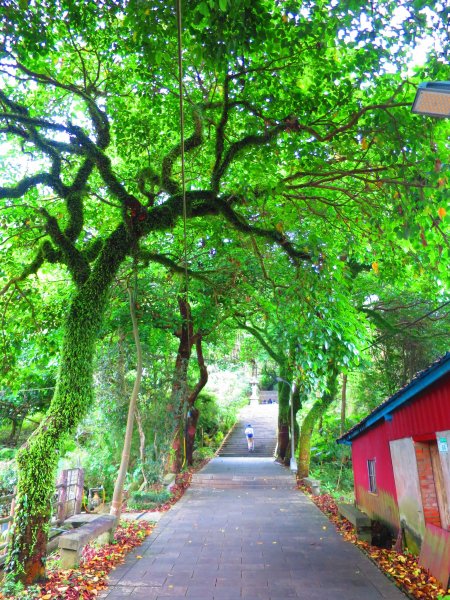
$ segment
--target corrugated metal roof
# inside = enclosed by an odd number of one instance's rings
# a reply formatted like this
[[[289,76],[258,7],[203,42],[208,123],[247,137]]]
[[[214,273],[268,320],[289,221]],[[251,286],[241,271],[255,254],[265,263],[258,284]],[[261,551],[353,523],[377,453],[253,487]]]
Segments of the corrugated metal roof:
[[[406,402],[429,387],[450,372],[450,351],[434,362],[427,368],[417,373],[411,381],[372,411],[369,415],[362,420],[346,433],[337,440],[338,443],[347,444],[381,419],[388,418],[390,414]]]

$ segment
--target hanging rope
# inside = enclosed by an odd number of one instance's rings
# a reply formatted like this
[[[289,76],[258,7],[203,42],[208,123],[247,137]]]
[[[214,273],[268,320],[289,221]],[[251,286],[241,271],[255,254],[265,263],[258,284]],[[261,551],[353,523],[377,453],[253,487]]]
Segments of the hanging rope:
[[[187,206],[186,195],[185,172],[185,156],[184,147],[185,143],[184,132],[184,112],[183,89],[183,74],[182,51],[182,25],[181,0],[176,0],[177,26],[178,56],[179,95],[179,110],[180,118],[181,170],[182,192],[183,218],[183,238],[184,260],[184,292],[187,311],[187,343],[190,348],[190,316],[189,293],[188,268],[187,257]],[[183,440],[183,458],[182,469],[186,461],[186,435],[184,431]],[[186,421],[187,416],[183,417]]]
[[[178,54],[179,97],[180,131],[181,155],[181,169],[182,191],[183,215],[183,234],[184,256],[184,261],[185,295],[187,304],[189,305],[188,265],[187,260],[187,205],[186,196],[185,173],[185,156],[184,147],[185,143],[184,132],[184,112],[183,89],[183,74],[182,53],[183,49],[182,44],[182,27],[181,0],[176,0],[177,24]]]

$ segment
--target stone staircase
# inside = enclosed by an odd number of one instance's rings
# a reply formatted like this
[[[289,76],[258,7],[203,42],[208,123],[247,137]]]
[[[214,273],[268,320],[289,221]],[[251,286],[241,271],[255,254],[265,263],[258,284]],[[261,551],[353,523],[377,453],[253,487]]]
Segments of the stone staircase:
[[[206,489],[219,491],[229,488],[243,489],[284,488],[291,488],[293,484],[292,474],[284,467],[274,461],[277,438],[278,404],[263,404],[261,405],[249,405],[241,411],[238,422],[225,440],[216,457],[212,460],[201,470],[193,475],[191,486],[192,491]],[[255,449],[253,453],[248,451],[244,430],[248,423],[253,425],[255,436]]]
[[[239,419],[232,431],[227,437],[218,453],[218,457],[231,457],[235,458],[254,457],[273,457],[275,453],[277,437],[278,404],[262,404],[260,405],[249,405],[240,412]],[[254,430],[255,448],[253,452],[248,451],[246,438],[244,432],[245,428],[248,423],[252,425]]]

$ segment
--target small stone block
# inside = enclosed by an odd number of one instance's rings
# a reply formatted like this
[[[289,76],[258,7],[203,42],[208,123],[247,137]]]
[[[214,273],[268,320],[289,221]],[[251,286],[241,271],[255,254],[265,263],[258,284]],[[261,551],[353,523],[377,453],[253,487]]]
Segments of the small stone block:
[[[303,478],[303,483],[310,489],[312,494],[315,496],[320,494],[320,481],[312,478]]]
[[[66,549],[62,548],[60,552],[60,561],[61,569],[64,570],[75,568],[79,563],[81,555],[81,551]]]
[[[371,543],[372,541],[372,521],[369,516],[362,512],[355,506],[351,504],[342,503],[338,503],[338,511],[341,516],[345,518],[355,526],[356,532],[358,539]]]
[[[342,503],[338,503],[338,513],[349,521],[356,527],[357,531],[361,529],[367,528],[371,529],[371,520],[366,514],[362,512],[355,506],[351,504]]]
[[[115,527],[116,521],[116,517],[109,515],[103,515],[83,525],[60,536],[58,544],[59,548],[63,548],[71,550],[78,550],[85,546],[90,540],[97,538],[102,534],[106,532],[107,533]]]

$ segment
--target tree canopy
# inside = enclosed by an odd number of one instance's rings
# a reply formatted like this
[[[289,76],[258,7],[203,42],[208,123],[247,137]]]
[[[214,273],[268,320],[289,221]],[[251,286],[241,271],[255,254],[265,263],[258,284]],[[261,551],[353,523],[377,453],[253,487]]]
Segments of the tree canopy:
[[[233,0],[183,1],[178,17],[175,4],[158,1],[124,0],[85,1],[6,0],[0,20],[0,212],[1,289],[4,323],[20,310],[31,311],[29,298],[44,281],[63,302],[53,329],[64,327],[58,350],[56,388],[45,421],[19,454],[19,485],[15,535],[10,548],[7,570],[32,580],[42,575],[50,494],[62,439],[73,431],[92,403],[92,378],[96,343],[113,285],[128,260],[153,280],[146,301],[163,307],[167,287],[160,269],[193,279],[192,311],[202,331],[209,331],[239,311],[242,299],[261,289],[258,319],[280,301],[278,328],[284,319],[303,349],[296,367],[319,373],[324,354],[332,348],[341,364],[361,334],[364,314],[351,297],[355,278],[362,272],[379,283],[424,279],[432,289],[442,289],[448,266],[448,239],[445,203],[448,197],[448,124],[410,114],[410,106],[418,83],[425,78],[448,79],[446,21],[449,11],[442,3],[376,1],[368,8],[356,2],[300,2]],[[426,66],[415,66],[417,46],[428,47]],[[289,319],[285,302],[296,307]],[[11,361],[3,359],[3,378]],[[280,279],[285,290],[269,284]],[[155,313],[164,321],[164,310]]]

